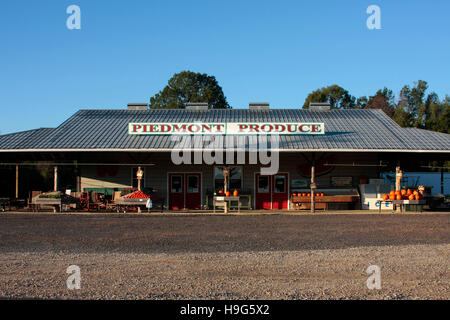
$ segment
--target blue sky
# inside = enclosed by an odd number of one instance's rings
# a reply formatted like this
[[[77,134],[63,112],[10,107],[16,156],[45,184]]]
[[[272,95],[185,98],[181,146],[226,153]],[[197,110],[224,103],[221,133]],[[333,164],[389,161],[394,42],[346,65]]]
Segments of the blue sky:
[[[125,108],[128,102],[147,102],[149,98],[163,88],[174,73],[184,70],[207,73],[216,77],[231,105],[235,108],[248,107],[249,101],[268,101],[272,107],[295,108],[301,107],[307,94],[315,89],[337,83],[355,96],[373,95],[376,90],[385,86],[397,93],[403,85],[422,79],[428,81],[430,88],[442,98],[450,92],[450,1],[396,1],[334,1],[330,0],[302,1],[256,1],[210,0],[168,1],[44,0],[40,1],[2,0],[0,14],[0,106],[1,110],[0,133],[6,133],[42,127],[55,127],[81,108]],[[366,26],[367,15],[366,8],[373,3],[381,8],[381,30],[369,30]],[[67,8],[71,3],[81,7],[81,30],[66,29]]]

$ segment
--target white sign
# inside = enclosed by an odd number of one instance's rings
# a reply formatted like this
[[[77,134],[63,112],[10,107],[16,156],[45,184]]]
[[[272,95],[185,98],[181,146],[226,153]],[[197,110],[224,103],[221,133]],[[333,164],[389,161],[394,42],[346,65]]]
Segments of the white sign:
[[[129,123],[129,134],[136,135],[242,135],[275,134],[285,135],[312,134],[316,135],[325,134],[325,128],[324,123],[301,123],[297,122],[285,123],[279,123],[266,122],[262,123]]]

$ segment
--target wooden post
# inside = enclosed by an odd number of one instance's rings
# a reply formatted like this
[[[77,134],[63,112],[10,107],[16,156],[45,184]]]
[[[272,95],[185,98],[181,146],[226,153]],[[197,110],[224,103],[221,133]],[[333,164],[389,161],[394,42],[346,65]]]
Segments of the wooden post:
[[[226,199],[226,194],[228,190],[227,183],[228,185],[228,181],[229,169],[228,167],[224,167],[223,169],[224,183],[224,196]],[[224,201],[224,213],[227,214],[228,212],[228,202],[226,201]]]
[[[58,167],[56,166],[54,166],[54,191],[58,191]]]
[[[440,187],[441,191],[440,193],[443,195],[444,195],[444,172],[442,167],[440,170],[440,175],[441,189]]]
[[[402,172],[400,168],[400,164],[397,164],[396,169],[396,176],[395,191],[399,191],[401,190],[401,186]],[[396,212],[401,212],[402,210],[402,205],[400,205],[396,207]]]
[[[315,191],[316,187],[315,180],[315,155],[313,154],[311,169],[311,183],[310,187],[311,191],[311,213],[315,213]]]
[[[15,170],[16,170],[15,179],[15,198],[18,199],[19,195],[19,167],[17,164]]]

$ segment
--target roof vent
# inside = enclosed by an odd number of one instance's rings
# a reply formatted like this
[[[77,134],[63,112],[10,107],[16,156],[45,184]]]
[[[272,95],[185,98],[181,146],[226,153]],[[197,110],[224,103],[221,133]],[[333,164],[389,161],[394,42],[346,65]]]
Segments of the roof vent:
[[[207,111],[209,108],[209,106],[207,102],[198,102],[192,103],[194,102],[189,102],[188,104],[187,102],[186,110],[193,111]]]
[[[137,110],[141,111],[144,110],[148,110],[149,106],[147,103],[128,103],[128,110]]]
[[[269,110],[270,108],[270,104],[268,103],[251,102],[250,104],[249,102],[249,110]]]
[[[309,110],[314,111],[329,111],[331,110],[331,106],[330,103],[324,102],[310,102],[309,106]]]

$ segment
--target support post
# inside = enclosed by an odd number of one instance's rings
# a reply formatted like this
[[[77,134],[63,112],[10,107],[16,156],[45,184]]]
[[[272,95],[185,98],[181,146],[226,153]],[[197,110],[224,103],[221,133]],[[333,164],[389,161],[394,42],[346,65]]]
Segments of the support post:
[[[396,167],[396,176],[395,191],[400,191],[401,189],[402,169],[401,171],[400,167],[400,163],[398,163]],[[395,211],[400,213],[402,210],[402,205],[398,205]]]
[[[444,170],[442,167],[440,170],[440,178],[441,186],[440,184],[441,188],[440,187],[441,191],[440,192],[443,196],[444,194]]]
[[[19,167],[20,166],[16,165],[15,170],[15,198],[18,199],[19,195]]]
[[[311,174],[311,183],[310,187],[311,191],[311,213],[315,213],[315,192],[316,188],[315,179],[315,157],[314,153],[312,157]]]
[[[54,191],[57,191],[58,189],[58,166],[54,166]]]

